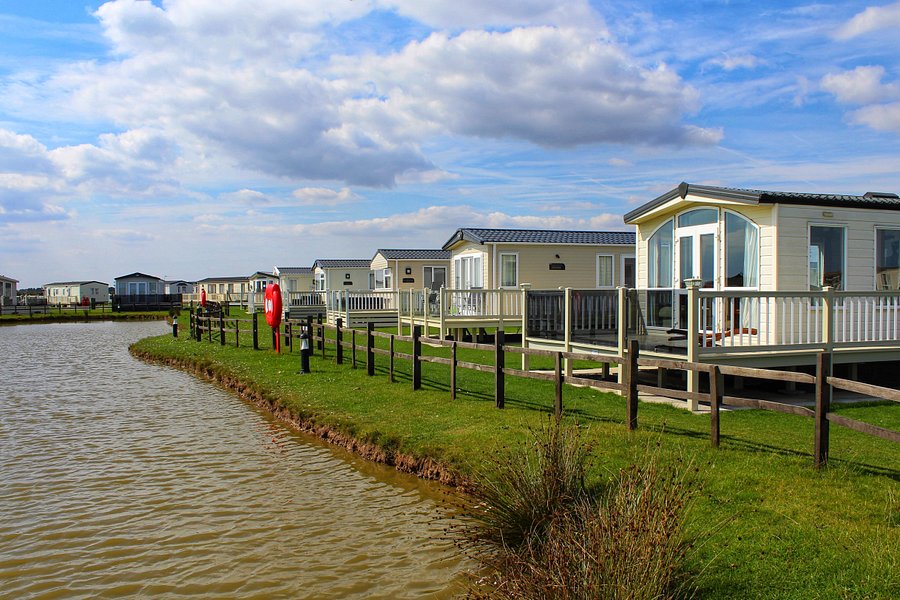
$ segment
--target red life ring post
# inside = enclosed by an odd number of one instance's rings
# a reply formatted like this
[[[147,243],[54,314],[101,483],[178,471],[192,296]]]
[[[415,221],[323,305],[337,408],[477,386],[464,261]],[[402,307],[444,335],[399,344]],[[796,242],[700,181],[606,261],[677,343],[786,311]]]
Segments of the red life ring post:
[[[276,282],[267,286],[265,292],[265,313],[266,321],[275,333],[275,346],[276,352],[280,353],[280,327],[282,315],[282,299],[280,287]]]

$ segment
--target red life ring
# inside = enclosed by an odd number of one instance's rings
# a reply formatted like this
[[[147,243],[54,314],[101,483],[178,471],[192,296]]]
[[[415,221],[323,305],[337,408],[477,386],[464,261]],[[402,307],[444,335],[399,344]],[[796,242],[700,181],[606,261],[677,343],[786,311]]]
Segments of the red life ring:
[[[267,323],[274,329],[280,326],[282,318],[282,298],[280,288],[276,282],[267,286],[265,292],[265,315]]]

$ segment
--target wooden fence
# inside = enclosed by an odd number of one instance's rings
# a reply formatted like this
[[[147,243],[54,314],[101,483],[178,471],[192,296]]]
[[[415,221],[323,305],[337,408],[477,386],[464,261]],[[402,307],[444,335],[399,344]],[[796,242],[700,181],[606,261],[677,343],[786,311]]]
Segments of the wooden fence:
[[[273,348],[275,335],[284,336],[288,352],[293,350],[293,341],[305,327],[309,333],[312,350],[318,350],[324,360],[327,346],[333,346],[336,364],[344,364],[346,349],[350,350],[350,364],[353,369],[364,360],[368,376],[375,376],[375,355],[387,357],[386,369],[390,381],[395,382],[395,359],[411,362],[413,390],[422,387],[422,363],[449,365],[449,387],[451,400],[456,398],[458,368],[494,374],[494,397],[496,408],[503,409],[505,401],[505,378],[509,376],[554,382],[554,411],[558,416],[563,414],[563,383],[619,393],[625,400],[627,429],[634,430],[638,425],[638,398],[640,393],[685,400],[695,400],[710,407],[710,440],[713,447],[719,448],[721,426],[720,413],[723,406],[744,407],[773,411],[814,418],[814,463],[817,468],[827,464],[829,449],[829,427],[831,423],[900,444],[899,432],[835,414],[831,409],[831,391],[837,389],[866,394],[875,398],[900,402],[900,390],[856,382],[831,376],[831,353],[819,353],[815,374],[641,357],[638,340],[629,340],[625,357],[536,349],[505,345],[503,331],[497,331],[493,345],[422,337],[420,326],[414,327],[411,337],[376,331],[372,322],[363,330],[343,328],[341,318],[334,326],[309,317],[304,321],[287,321],[284,332],[277,334],[273,329]],[[773,401],[724,395],[724,379],[726,375],[774,381],[808,384],[815,387],[815,409]],[[638,378],[640,366],[709,374],[709,388],[707,392],[678,390],[640,384]],[[257,313],[247,320],[220,316],[191,316],[191,338],[201,341],[205,332],[209,341],[213,341],[214,331],[220,344],[225,345],[226,333],[235,334],[235,344],[239,345],[241,323],[252,322],[253,349],[258,349]],[[604,365],[607,370],[609,363],[618,364],[624,373],[621,383],[599,379],[564,375],[563,360],[588,361]],[[553,372],[516,369],[506,365],[506,353],[553,358]],[[491,352],[493,365],[458,360],[459,348]],[[423,354],[422,347],[449,348],[450,358]],[[412,353],[395,350],[396,341],[411,344]],[[386,348],[376,347],[375,337],[389,340]],[[357,351],[364,353],[365,359],[358,359]],[[326,335],[326,331],[334,332],[333,337]]]

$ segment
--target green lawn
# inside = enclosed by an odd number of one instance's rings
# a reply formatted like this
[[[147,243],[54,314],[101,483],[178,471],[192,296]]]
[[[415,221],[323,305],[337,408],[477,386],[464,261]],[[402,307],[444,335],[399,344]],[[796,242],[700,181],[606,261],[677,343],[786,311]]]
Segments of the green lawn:
[[[567,418],[579,422],[593,448],[589,476],[600,481],[655,451],[664,460],[694,464],[704,487],[690,508],[688,530],[699,539],[689,559],[704,598],[900,598],[900,448],[895,444],[832,425],[830,467],[819,472],[812,468],[813,422],[807,418],[751,409],[722,413],[720,450],[709,448],[709,416],[692,414],[670,406],[640,403],[638,431],[626,431],[624,399],[588,389],[565,387],[564,404]],[[260,316],[260,351],[250,350],[250,334],[241,333],[241,348],[189,340],[185,314],[179,339],[163,336],[140,341],[135,348],[144,353],[191,362],[211,371],[237,377],[268,398],[275,398],[298,415],[392,451],[439,460],[464,476],[489,465],[486,456],[515,450],[553,409],[552,382],[506,378],[506,410],[493,408],[493,374],[459,370],[457,401],[449,400],[447,366],[423,363],[423,390],[412,392],[409,362],[396,359],[397,383],[391,384],[386,375],[387,357],[376,355],[376,377],[367,377],[364,362],[352,370],[347,349],[343,366],[334,364],[334,347],[327,347],[327,359],[312,357],[313,374],[299,377],[299,354],[272,353],[270,331]],[[860,407],[838,407],[841,414],[900,431],[900,404],[879,404]],[[459,360],[490,363],[487,352],[460,350]],[[425,348],[427,354],[448,355],[444,349]],[[507,364],[516,366],[520,356],[509,354]],[[409,352],[408,345],[397,343],[397,351]],[[387,340],[376,338],[379,346],[386,347]]]

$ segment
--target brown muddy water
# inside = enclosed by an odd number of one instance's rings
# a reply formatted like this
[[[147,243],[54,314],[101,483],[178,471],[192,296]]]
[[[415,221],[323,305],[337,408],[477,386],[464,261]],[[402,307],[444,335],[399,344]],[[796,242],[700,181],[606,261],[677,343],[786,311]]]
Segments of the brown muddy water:
[[[461,591],[461,572],[468,566],[442,535],[448,519],[441,488],[322,445],[285,428],[231,394],[178,371],[137,361],[126,352],[129,342],[168,331],[163,322],[110,322],[0,327],[0,598],[449,598]]]

